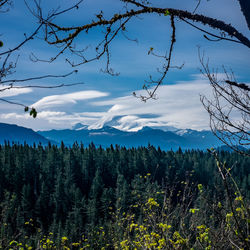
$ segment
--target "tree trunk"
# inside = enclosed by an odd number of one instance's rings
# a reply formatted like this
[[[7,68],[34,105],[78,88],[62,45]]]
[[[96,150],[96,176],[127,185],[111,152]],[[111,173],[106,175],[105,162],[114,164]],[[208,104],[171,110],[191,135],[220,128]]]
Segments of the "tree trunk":
[[[244,15],[249,29],[250,29],[250,0],[238,0],[241,7],[241,10],[243,14]]]

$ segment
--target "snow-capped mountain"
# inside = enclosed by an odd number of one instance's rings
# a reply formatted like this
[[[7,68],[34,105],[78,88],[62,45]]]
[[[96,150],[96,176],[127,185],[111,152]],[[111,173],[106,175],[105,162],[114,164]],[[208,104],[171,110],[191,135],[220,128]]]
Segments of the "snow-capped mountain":
[[[72,128],[72,130],[79,130],[88,129],[88,126],[81,123],[76,123]]]
[[[86,146],[93,142],[95,145],[100,146],[107,147],[113,144],[128,147],[135,147],[152,145],[156,147],[159,147],[164,150],[176,150],[180,147],[183,149],[197,149],[204,150],[213,147],[215,148],[221,146],[222,144],[210,131],[182,130],[175,129],[174,131],[165,131],[161,129],[154,129],[150,127],[145,127],[135,132],[123,131],[109,126],[105,126],[99,129],[90,129],[89,126],[82,124],[75,124],[72,129],[56,130],[42,131],[34,132],[33,130],[9,124],[3,124],[2,122],[0,132],[0,143],[2,144],[6,141],[21,143],[25,142],[29,144],[41,142],[43,144],[50,142],[58,145],[63,141],[65,145],[71,146],[74,142],[82,143]]]
[[[116,128],[115,127],[105,126],[99,129],[91,129],[87,126],[82,124],[76,124],[73,129],[59,130],[39,131],[38,133],[50,140],[56,141],[59,144],[62,140],[67,145],[71,145],[75,142],[82,143],[86,146],[92,142],[97,145],[107,147],[113,144],[129,147],[147,146],[149,144],[158,147],[158,146],[165,150],[169,150],[171,149],[175,150],[180,147],[183,149],[199,149],[204,150],[211,147],[217,147],[222,145],[220,141],[209,131],[181,130],[175,128],[171,128],[172,131],[150,128],[152,127],[144,127],[136,132],[123,131]]]

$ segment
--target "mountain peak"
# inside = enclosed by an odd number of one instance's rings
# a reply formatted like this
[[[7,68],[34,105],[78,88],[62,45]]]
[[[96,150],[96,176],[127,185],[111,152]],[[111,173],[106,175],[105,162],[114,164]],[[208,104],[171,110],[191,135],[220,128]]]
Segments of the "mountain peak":
[[[164,131],[158,128],[154,128],[147,126],[136,132],[122,131],[110,126],[104,126],[101,128],[95,129],[91,129],[80,123],[75,124],[72,130],[68,129],[64,130],[55,130],[34,132],[33,130],[13,125],[0,123],[0,144],[2,144],[6,141],[21,143],[25,142],[29,144],[41,142],[45,146],[49,141],[58,145],[62,140],[67,145],[73,145],[74,142],[84,143],[84,145],[89,145],[92,141],[97,145],[101,145],[105,148],[111,144],[115,145],[116,144],[127,147],[132,147],[145,146],[149,143],[154,146],[160,147],[165,150],[169,150],[171,149],[176,150],[180,147],[183,149],[195,149],[204,150],[211,147],[211,146],[215,148],[222,145],[220,141],[215,137],[211,131],[199,131],[188,129],[175,132],[169,131]]]
[[[143,126],[141,130],[138,130],[141,132],[150,131],[154,129],[148,126],[144,126],[144,128]]]
[[[40,143],[44,145],[48,144],[49,140],[44,137],[36,132],[29,128],[27,128],[13,124],[0,123],[0,144],[2,144],[6,141],[8,141],[11,143],[25,143],[31,145],[34,143],[38,144]]]
[[[76,123],[72,128],[72,130],[79,130],[88,129],[88,126],[81,123]]]

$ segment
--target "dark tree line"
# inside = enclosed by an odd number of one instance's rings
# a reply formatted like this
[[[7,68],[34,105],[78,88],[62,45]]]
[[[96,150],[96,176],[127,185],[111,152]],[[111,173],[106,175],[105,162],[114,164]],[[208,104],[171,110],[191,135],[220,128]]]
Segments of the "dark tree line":
[[[53,234],[57,240],[66,235],[72,242],[76,242],[84,235],[90,235],[93,230],[99,227],[103,227],[110,232],[114,214],[122,214],[130,210],[134,204],[144,204],[149,197],[156,197],[158,193],[163,193],[158,203],[168,202],[168,210],[173,225],[178,231],[182,213],[194,207],[203,208],[206,214],[205,218],[210,224],[212,219],[208,216],[217,213],[209,205],[219,203],[226,204],[225,191],[212,154],[201,151],[174,151],[165,152],[150,146],[146,147],[126,149],[118,146],[105,149],[96,147],[92,144],[87,148],[76,144],[71,148],[48,145],[47,147],[22,145],[5,145],[0,147],[0,221],[1,227],[0,246],[4,247],[12,240],[21,240],[27,237],[33,244],[40,235]],[[227,168],[231,168],[231,173],[238,185],[245,198],[250,198],[250,159],[235,153],[218,152],[220,159],[226,163]],[[206,190],[206,202],[202,202],[198,196],[198,183]],[[135,214],[140,218],[142,211]],[[107,241],[113,241],[107,237]],[[99,241],[104,244],[105,240]]]

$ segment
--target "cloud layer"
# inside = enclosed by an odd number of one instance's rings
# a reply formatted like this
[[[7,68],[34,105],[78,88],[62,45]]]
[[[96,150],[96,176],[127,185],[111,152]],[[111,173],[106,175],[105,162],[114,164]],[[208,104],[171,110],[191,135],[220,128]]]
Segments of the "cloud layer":
[[[5,90],[6,86],[0,86],[0,98],[4,98],[8,97],[17,96],[22,94],[26,94],[32,92],[32,89],[30,88],[22,88],[19,89],[17,88],[6,89]],[[14,87],[18,87],[20,86],[16,86]]]
[[[160,87],[158,91],[156,100],[150,100],[145,103],[131,95],[117,97],[113,98],[106,92],[90,90],[59,95],[47,96],[42,98],[32,105],[39,110],[38,116],[35,120],[27,114],[21,113],[8,113],[0,115],[0,119],[4,122],[12,122],[38,130],[42,130],[56,128],[60,129],[65,128],[70,128],[75,124],[79,122],[89,126],[90,129],[99,128],[106,125],[110,125],[122,130],[135,131],[147,126],[158,128],[168,128],[172,126],[179,128],[190,128],[199,130],[204,129],[208,129],[208,116],[200,101],[200,94],[210,95],[211,90],[207,81],[203,79],[198,75],[193,81],[181,82],[174,85],[165,85]],[[69,104],[79,108],[73,110],[81,110],[81,106],[88,110],[94,110],[91,112],[68,112],[67,108]],[[142,91],[138,91],[137,94],[146,94]]]
[[[121,118],[117,120],[115,127],[124,130],[138,130],[145,126],[157,127],[161,128],[165,126],[174,126],[178,128],[208,129],[208,116],[200,101],[200,94],[204,94],[209,95],[210,87],[207,81],[199,79],[191,82],[184,82],[174,85],[169,85],[161,86],[158,92],[158,100],[150,100],[145,103],[132,96],[121,97],[105,101],[94,102],[93,105],[100,106],[112,106],[95,124],[91,125],[91,128],[98,128],[109,122],[119,115]],[[140,91],[139,90],[138,94],[146,94]]]
[[[85,91],[75,92],[67,94],[59,95],[55,95],[47,96],[41,99],[32,105],[32,107],[37,108],[43,109],[48,108],[53,108],[57,106],[61,106],[69,104],[76,104],[77,101],[81,101],[95,98],[107,96],[109,95],[108,93],[97,91],[92,90],[90,91]]]

